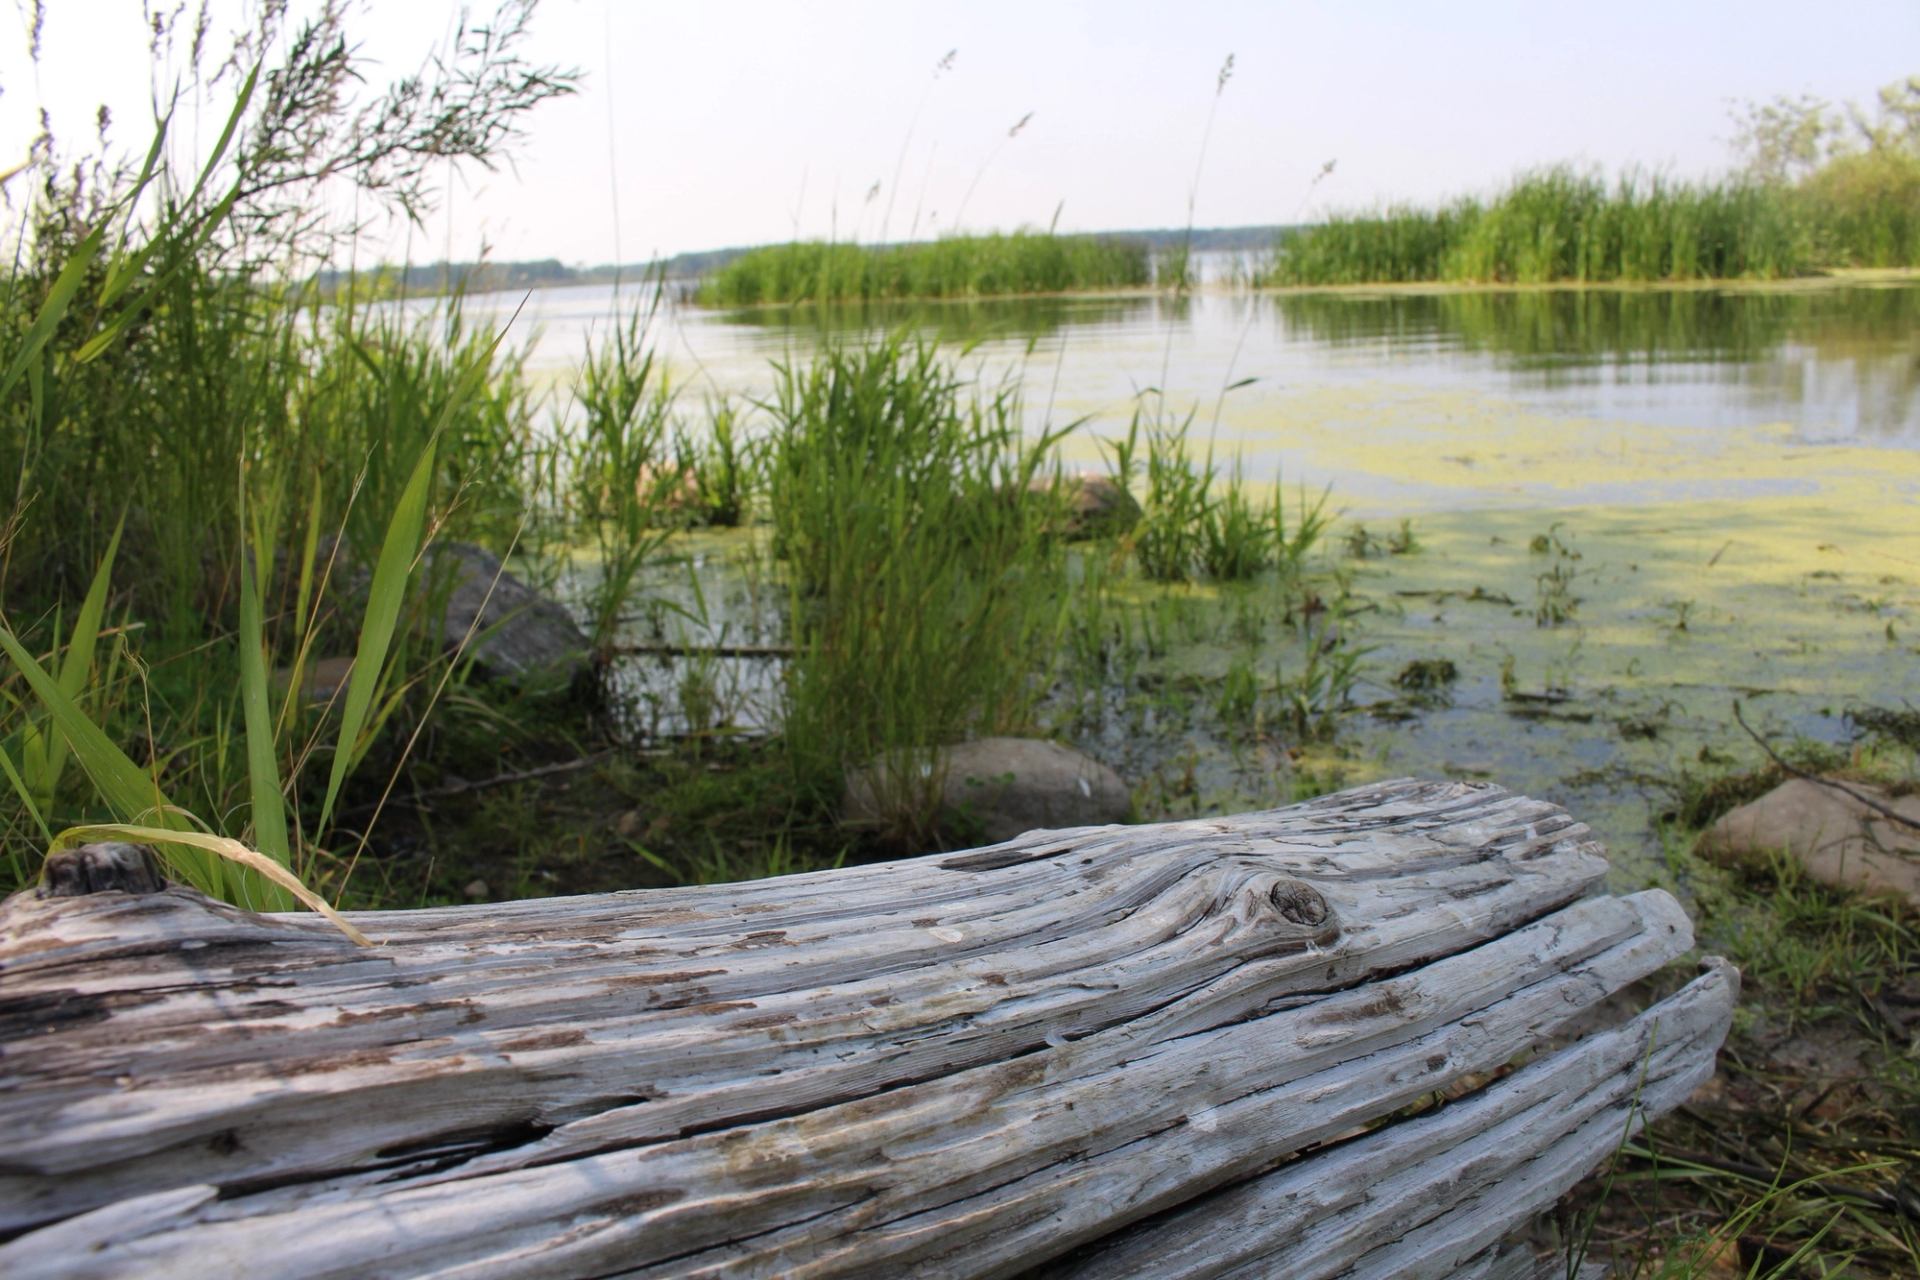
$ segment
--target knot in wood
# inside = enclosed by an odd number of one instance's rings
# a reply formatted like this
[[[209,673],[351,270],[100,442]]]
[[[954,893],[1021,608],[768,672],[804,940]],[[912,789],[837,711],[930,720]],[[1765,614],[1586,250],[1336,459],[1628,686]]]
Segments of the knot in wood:
[[[1305,926],[1319,926],[1328,919],[1330,909],[1321,894],[1311,886],[1297,880],[1283,880],[1271,886],[1269,899],[1283,918],[1293,923]]]
[[[159,893],[165,889],[166,883],[154,851],[149,846],[120,842],[101,842],[50,855],[43,866],[43,882],[38,894],[43,897],[74,897],[113,891],[141,894]]]

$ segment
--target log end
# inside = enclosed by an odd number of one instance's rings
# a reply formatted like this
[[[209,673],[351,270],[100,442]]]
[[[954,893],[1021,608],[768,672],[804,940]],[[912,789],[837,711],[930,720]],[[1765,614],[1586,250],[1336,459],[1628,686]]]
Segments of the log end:
[[[155,852],[148,846],[119,842],[101,842],[52,854],[45,861],[38,897],[76,897],[108,892],[150,894],[162,892],[167,885]]]

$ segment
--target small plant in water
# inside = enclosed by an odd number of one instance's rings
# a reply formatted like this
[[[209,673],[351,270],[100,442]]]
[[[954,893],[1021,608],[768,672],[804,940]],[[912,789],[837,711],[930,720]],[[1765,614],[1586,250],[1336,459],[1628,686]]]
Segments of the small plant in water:
[[[1375,558],[1384,555],[1398,556],[1416,553],[1421,545],[1410,518],[1402,518],[1398,528],[1383,535],[1374,533],[1362,522],[1356,521],[1348,531],[1345,541],[1348,555],[1357,559]]]
[[[1450,659],[1441,658],[1417,659],[1408,663],[1395,677],[1395,685],[1410,692],[1430,692],[1451,684],[1459,678],[1456,666]]]
[[[1248,654],[1240,654],[1234,659],[1221,683],[1215,706],[1216,711],[1222,721],[1233,726],[1254,727],[1258,710],[1259,686],[1252,659]]]
[[[1573,617],[1579,602],[1572,589],[1577,572],[1574,566],[1582,555],[1571,546],[1569,536],[1562,534],[1562,522],[1555,522],[1547,532],[1535,536],[1530,542],[1529,553],[1551,557],[1547,569],[1535,575],[1536,588],[1535,615],[1536,625],[1543,627],[1560,625]]]

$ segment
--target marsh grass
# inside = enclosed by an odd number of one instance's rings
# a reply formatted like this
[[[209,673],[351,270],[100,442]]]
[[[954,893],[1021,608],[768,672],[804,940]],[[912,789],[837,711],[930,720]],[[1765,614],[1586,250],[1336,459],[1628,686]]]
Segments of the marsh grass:
[[[1852,259],[1858,234],[1788,189],[1751,181],[1689,182],[1630,172],[1610,184],[1596,173],[1561,166],[1526,172],[1492,199],[1463,198],[1432,209],[1399,204],[1372,215],[1340,215],[1284,236],[1261,284],[1333,285],[1388,281],[1444,281],[1522,284],[1784,277]]]
[[[915,298],[962,298],[1146,286],[1153,282],[1153,269],[1145,243],[1113,238],[1018,231],[1006,234],[951,236],[931,241],[877,246],[813,241],[763,247],[741,255],[701,282],[695,297],[708,306],[743,306],[772,303],[866,301]]]
[[[1048,535],[1048,505],[1025,500],[1046,462],[1055,438],[1023,439],[1016,387],[982,388],[964,383],[929,345],[892,336],[864,350],[828,349],[808,367],[783,366],[770,410],[774,420],[769,470],[774,543],[791,583],[788,624],[795,655],[786,672],[782,736],[801,789],[830,807],[848,771],[874,762],[882,839],[898,845],[935,840],[941,784],[937,748],[954,740],[1021,727],[1050,681],[1070,596],[1064,553]]]
[[[1134,409],[1126,434],[1104,442],[1112,478],[1121,488],[1141,487],[1141,518],[1125,539],[1141,572],[1150,580],[1168,584],[1194,581],[1247,582],[1277,568],[1285,586],[1297,583],[1328,528],[1327,494],[1311,499],[1302,488],[1290,508],[1279,479],[1262,499],[1247,479],[1242,458],[1236,457],[1223,469],[1216,463],[1212,445],[1197,454],[1190,439],[1194,412],[1175,418],[1145,400]]]
[[[592,641],[603,651],[613,642],[643,569],[660,554],[672,530],[667,515],[681,488],[681,471],[666,465],[675,397],[648,339],[659,294],[653,302],[616,319],[599,339],[590,337],[573,387],[575,414],[563,437],[576,521],[595,539],[599,568],[587,601]]]

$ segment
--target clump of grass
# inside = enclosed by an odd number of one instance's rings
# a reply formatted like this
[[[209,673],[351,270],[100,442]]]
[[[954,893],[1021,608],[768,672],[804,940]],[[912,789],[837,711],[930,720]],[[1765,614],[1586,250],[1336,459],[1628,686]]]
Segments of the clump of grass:
[[[1018,727],[1047,686],[1070,595],[1064,555],[1047,533],[1047,504],[1016,500],[1039,475],[1052,439],[1023,440],[1015,388],[969,387],[945,365],[932,347],[893,337],[867,350],[828,348],[807,367],[783,367],[771,405],[770,506],[777,552],[784,556],[791,587],[788,624],[794,655],[786,673],[782,738],[802,792],[831,808],[848,770],[878,762],[877,798],[887,842],[907,846],[935,840],[940,791],[936,748],[955,739]]]
[[[1920,710],[1910,706],[1898,708],[1866,707],[1849,708],[1847,716],[1858,728],[1920,753]]]
[[[945,237],[934,241],[875,246],[814,241],[763,247],[744,253],[701,282],[695,298],[708,306],[742,306],[772,303],[859,301],[908,298],[954,298],[1144,286],[1153,282],[1152,268],[1145,242],[1090,236],[1069,236],[1018,230],[1010,234]]]
[[[729,396],[709,398],[703,416],[705,433],[679,432],[674,443],[678,475],[691,479],[693,514],[698,523],[718,527],[735,528],[752,520],[754,496],[762,486],[762,471],[765,455],[764,442],[746,434],[743,408]]]
[[[643,568],[658,554],[671,529],[666,515],[681,491],[681,473],[666,464],[674,396],[648,339],[652,310],[637,310],[617,322],[609,334],[597,342],[590,338],[575,382],[576,424],[565,436],[575,515],[591,531],[597,543],[599,570],[590,594],[591,636],[603,649],[613,638]]]
[[[1397,528],[1381,535],[1368,528],[1363,521],[1355,521],[1348,531],[1345,541],[1348,556],[1358,559],[1375,558],[1384,555],[1406,555],[1416,553],[1420,548],[1420,541],[1410,518],[1403,518]]]
[[[1395,685],[1401,689],[1416,693],[1430,693],[1444,688],[1457,680],[1458,672],[1455,662],[1445,658],[1415,659],[1405,665],[1394,679]]]
[[[1277,480],[1267,501],[1257,502],[1237,457],[1221,475],[1210,450],[1195,458],[1189,443],[1193,414],[1172,423],[1137,407],[1125,435],[1108,443],[1114,483],[1128,489],[1138,474],[1144,485],[1140,518],[1128,536],[1135,561],[1148,580],[1178,584],[1204,578],[1218,582],[1246,582],[1277,568],[1288,585],[1295,583],[1329,524],[1324,495],[1310,502],[1303,490],[1289,517],[1285,495]]]
[[[1327,740],[1336,734],[1340,721],[1353,704],[1353,693],[1362,678],[1364,660],[1373,647],[1358,642],[1348,633],[1349,603],[1343,591],[1333,606],[1315,611],[1304,628],[1305,654],[1297,673],[1282,669],[1276,682],[1282,697],[1283,721],[1300,739]]]
[[[317,172],[349,174],[400,209],[421,198],[425,155],[487,159],[522,110],[570,88],[570,77],[519,60],[525,12],[504,9],[485,44],[470,43],[384,101],[377,132],[356,111],[350,87],[360,73],[334,7],[292,32],[273,14],[232,53],[242,84],[197,178],[174,169],[166,114],[139,169],[37,159],[21,248],[0,295],[0,467],[9,482],[0,519],[0,768],[13,804],[0,805],[0,846],[15,884],[31,876],[58,831],[145,831],[176,875],[214,895],[261,909],[291,905],[289,885],[349,861],[332,854],[341,807],[370,764],[404,760],[454,666],[430,628],[416,567],[431,533],[510,542],[540,480],[517,355],[464,323],[457,299],[417,323],[395,310],[322,306],[274,265],[315,251],[326,236],[304,199]],[[333,707],[312,706],[303,677],[316,657],[351,652],[354,664]],[[204,87],[200,57],[220,54],[196,40],[186,78]],[[172,16],[161,15],[152,36],[164,48]]]
[[[1136,408],[1126,437],[1117,450],[1117,483],[1127,486],[1144,424],[1145,451],[1143,470],[1145,486],[1141,517],[1132,535],[1133,552],[1141,571],[1150,579],[1162,582],[1186,582],[1198,574],[1205,541],[1206,525],[1212,514],[1211,461],[1197,463],[1187,447],[1192,414],[1173,426],[1148,420],[1143,410]]]

